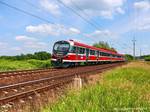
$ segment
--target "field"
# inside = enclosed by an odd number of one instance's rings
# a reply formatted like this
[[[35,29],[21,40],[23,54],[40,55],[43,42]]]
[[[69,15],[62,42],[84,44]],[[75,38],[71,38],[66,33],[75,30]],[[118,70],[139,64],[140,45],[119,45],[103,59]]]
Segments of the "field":
[[[78,92],[73,90],[68,93],[55,103],[54,104],[50,104],[44,107],[41,112],[150,112],[150,65],[147,64],[143,62],[133,62],[129,64],[122,67],[117,68],[108,72],[104,73],[102,79],[101,77],[100,82],[95,85],[93,85],[84,88]]]
[[[44,68],[51,67],[51,65],[50,60],[43,60],[45,61],[32,59],[28,60],[21,60],[17,61],[13,60],[0,59],[0,71],[5,71],[16,70],[20,70],[33,69]]]

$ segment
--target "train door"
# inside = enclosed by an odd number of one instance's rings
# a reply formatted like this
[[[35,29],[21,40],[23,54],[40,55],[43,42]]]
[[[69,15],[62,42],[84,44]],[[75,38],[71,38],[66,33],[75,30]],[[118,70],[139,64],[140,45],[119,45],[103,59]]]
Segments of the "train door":
[[[97,61],[98,63],[99,57],[99,51],[96,51]]]
[[[78,55],[79,49],[80,48],[76,47],[76,60],[78,60]]]
[[[78,52],[79,48],[77,47],[75,47],[75,51],[76,57],[74,61],[75,61],[74,64],[74,66],[78,66],[78,54],[79,50]]]
[[[86,62],[88,62],[89,56],[89,49],[86,49]]]

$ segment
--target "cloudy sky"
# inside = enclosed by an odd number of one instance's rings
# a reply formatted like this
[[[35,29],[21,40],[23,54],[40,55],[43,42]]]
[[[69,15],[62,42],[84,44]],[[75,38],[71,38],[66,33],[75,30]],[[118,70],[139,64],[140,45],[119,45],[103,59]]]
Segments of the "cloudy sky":
[[[136,54],[139,55],[140,53],[140,49],[142,50],[142,54],[150,54],[150,0],[0,0],[0,55],[14,55],[24,53],[32,53],[36,51],[45,51],[52,52],[52,47],[54,42],[58,40],[67,40],[71,39],[85,43],[91,45],[95,42],[102,41],[107,41],[111,45],[117,49],[121,53],[127,53],[132,54],[132,41],[134,36],[136,40]]]

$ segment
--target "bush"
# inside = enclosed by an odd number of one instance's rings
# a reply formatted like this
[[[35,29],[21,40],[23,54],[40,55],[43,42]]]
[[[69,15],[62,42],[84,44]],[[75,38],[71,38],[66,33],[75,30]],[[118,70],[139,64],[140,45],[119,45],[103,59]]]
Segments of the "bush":
[[[150,61],[150,56],[146,57],[143,59],[146,61]]]

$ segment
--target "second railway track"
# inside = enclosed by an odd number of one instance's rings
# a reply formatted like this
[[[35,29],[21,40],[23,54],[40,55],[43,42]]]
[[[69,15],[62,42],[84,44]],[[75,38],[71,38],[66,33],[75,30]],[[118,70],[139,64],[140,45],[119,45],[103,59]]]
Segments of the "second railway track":
[[[55,87],[61,86],[64,84],[71,82],[74,77],[78,75],[78,76],[83,77],[87,77],[87,75],[98,73],[111,68],[121,65],[125,63],[114,63],[114,64],[96,65],[92,66],[88,66],[75,68],[67,69],[63,69],[46,71],[47,74],[48,72],[48,75],[39,78],[17,83],[5,85],[4,83],[4,86],[0,86],[0,105],[1,105],[12,102],[17,99],[26,97],[32,95],[33,95],[37,92],[39,93],[43,92],[43,90],[51,89]],[[30,75],[27,75],[27,77],[30,77]],[[34,72],[35,74],[38,72]],[[45,72],[44,70],[43,72]],[[41,73],[42,75],[42,72]]]

